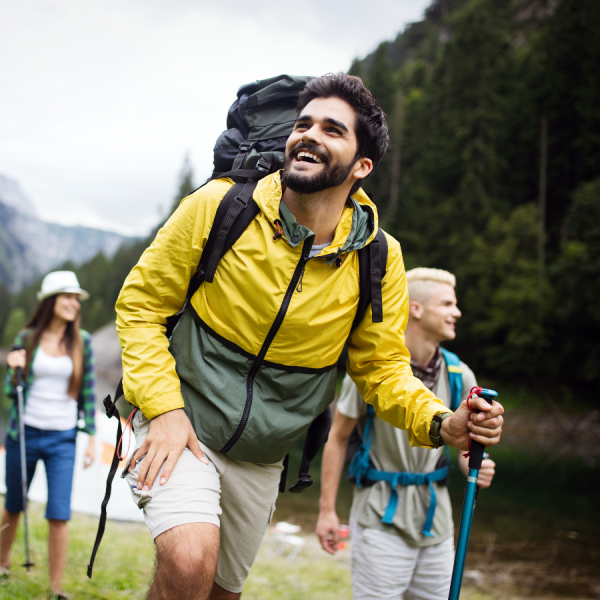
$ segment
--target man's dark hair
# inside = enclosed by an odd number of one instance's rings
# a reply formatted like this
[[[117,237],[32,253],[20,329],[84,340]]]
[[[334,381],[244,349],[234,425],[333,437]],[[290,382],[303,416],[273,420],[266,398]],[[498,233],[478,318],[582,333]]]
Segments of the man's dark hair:
[[[354,109],[356,113],[355,131],[357,139],[357,153],[356,158],[368,158],[373,161],[373,171],[383,157],[388,147],[389,141],[388,127],[384,113],[371,93],[365,86],[361,78],[343,73],[329,73],[320,77],[310,80],[299,94],[299,100],[297,106],[299,115],[308,103],[317,98],[338,98],[344,101]],[[361,186],[362,180],[358,180],[353,188],[352,193]]]

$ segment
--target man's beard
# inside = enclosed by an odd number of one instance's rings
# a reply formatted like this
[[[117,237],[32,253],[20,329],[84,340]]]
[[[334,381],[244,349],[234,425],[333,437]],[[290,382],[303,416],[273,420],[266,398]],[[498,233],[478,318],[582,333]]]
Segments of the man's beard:
[[[323,169],[318,173],[312,176],[301,172],[290,172],[292,156],[301,150],[305,150],[309,152],[314,151],[311,146],[301,142],[286,154],[284,170],[282,176],[282,183],[296,193],[304,195],[314,194],[343,184],[349,176],[355,164],[355,159],[347,164],[341,164],[330,167],[330,157],[319,150],[318,154],[323,160]]]

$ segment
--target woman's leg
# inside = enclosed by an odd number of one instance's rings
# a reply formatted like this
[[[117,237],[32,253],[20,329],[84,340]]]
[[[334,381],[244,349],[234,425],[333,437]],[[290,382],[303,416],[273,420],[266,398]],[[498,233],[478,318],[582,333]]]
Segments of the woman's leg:
[[[2,530],[0,534],[0,567],[7,568],[10,564],[10,551],[15,539],[21,511],[23,510],[23,498],[21,474],[20,443],[7,436],[5,444],[6,450],[6,464],[5,468],[6,486],[5,507],[2,518]],[[25,427],[26,451],[27,483],[28,489],[34,475],[38,456],[36,430],[32,428]],[[8,527],[4,528],[7,523]]]
[[[75,429],[67,431],[44,431],[42,456],[46,469],[48,488],[48,500],[46,510],[46,517],[49,523],[49,559],[51,590],[57,592],[61,591],[67,556],[68,537],[67,522],[70,518],[70,505],[76,447],[75,443],[76,435]]]
[[[62,585],[67,556],[68,536],[67,522],[63,520],[59,520],[49,519],[49,536],[48,547],[51,587],[52,591],[57,592],[62,591]]]
[[[10,513],[5,509],[3,512],[0,537],[0,567],[7,568],[10,566],[10,551],[15,539],[20,515],[20,513]]]

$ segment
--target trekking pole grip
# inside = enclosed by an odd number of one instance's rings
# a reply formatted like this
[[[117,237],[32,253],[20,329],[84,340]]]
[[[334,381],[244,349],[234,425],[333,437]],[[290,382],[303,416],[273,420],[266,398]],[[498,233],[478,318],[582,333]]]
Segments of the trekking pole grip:
[[[480,470],[485,449],[484,445],[476,441],[472,441],[469,452],[469,469],[473,469]],[[498,397],[497,391],[483,388],[478,396],[484,398],[491,406],[494,399]]]

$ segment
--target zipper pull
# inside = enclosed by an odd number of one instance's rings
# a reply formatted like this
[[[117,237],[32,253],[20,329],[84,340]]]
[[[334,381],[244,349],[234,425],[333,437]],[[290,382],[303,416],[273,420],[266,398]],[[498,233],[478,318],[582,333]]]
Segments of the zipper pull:
[[[296,288],[297,293],[298,292],[302,292],[303,275],[304,275],[305,268],[303,266],[298,284]]]

